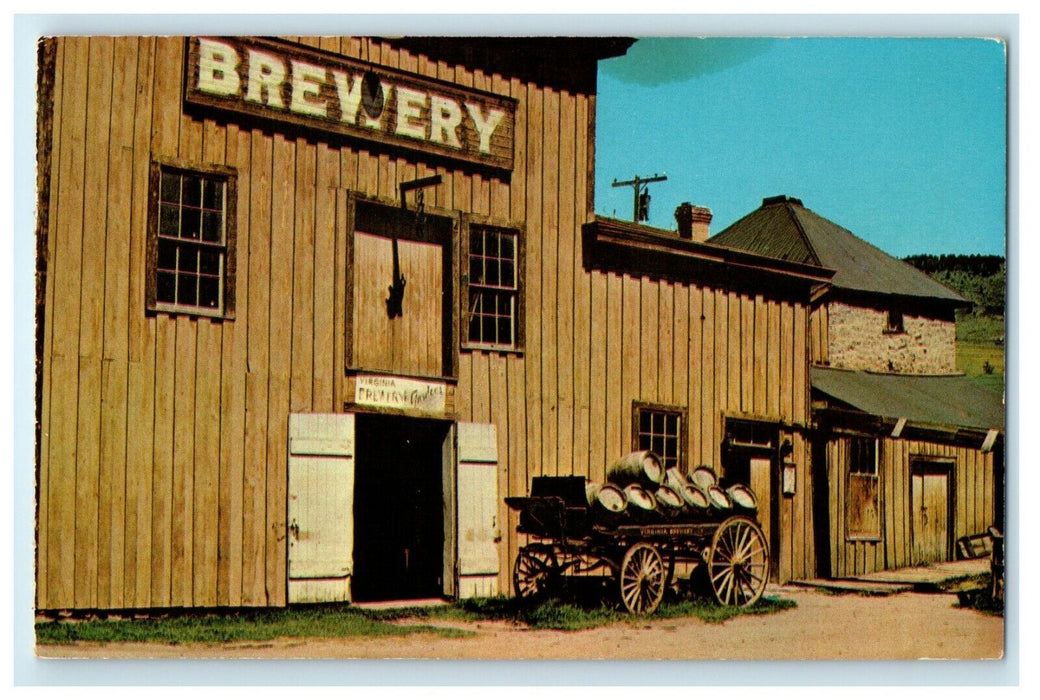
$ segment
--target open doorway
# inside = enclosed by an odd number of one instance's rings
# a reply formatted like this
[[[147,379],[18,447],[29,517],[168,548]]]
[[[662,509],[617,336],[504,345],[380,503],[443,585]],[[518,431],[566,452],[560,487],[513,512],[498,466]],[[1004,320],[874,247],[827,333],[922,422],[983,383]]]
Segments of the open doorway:
[[[356,420],[356,465],[354,507],[354,560],[353,597],[355,601],[398,600],[441,596],[443,588],[444,519],[442,478],[444,441],[450,430],[451,422],[359,413]]]

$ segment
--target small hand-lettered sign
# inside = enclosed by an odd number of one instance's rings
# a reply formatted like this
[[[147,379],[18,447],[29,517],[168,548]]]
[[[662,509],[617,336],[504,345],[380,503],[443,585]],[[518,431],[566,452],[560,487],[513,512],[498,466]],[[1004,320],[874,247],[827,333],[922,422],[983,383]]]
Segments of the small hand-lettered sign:
[[[355,403],[359,405],[422,411],[432,413],[442,413],[445,409],[446,388],[443,383],[385,376],[360,375],[356,376]]]
[[[225,37],[219,38],[189,37],[186,55],[185,102],[326,131],[412,150],[417,150],[499,169],[513,169],[515,100],[276,40],[256,38]]]

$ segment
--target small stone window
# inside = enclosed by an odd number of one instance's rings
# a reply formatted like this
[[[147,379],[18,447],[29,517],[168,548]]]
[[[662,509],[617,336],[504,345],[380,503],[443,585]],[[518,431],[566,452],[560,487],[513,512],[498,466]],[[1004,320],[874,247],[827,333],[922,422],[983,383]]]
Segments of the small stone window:
[[[902,312],[897,310],[888,310],[886,317],[886,326],[884,332],[886,334],[897,334],[904,333],[904,321]]]

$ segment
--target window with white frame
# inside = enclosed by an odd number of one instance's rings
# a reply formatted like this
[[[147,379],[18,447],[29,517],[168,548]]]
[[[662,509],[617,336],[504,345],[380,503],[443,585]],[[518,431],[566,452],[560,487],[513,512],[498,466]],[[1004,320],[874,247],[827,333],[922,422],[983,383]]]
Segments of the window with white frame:
[[[684,449],[686,429],[686,410],[680,407],[634,402],[633,407],[633,450],[650,450],[659,456],[665,469],[684,466]]]
[[[234,306],[234,228],[235,176],[232,170],[216,166],[192,166],[180,163],[153,162],[149,230],[149,263],[148,307],[152,310],[231,318]]]
[[[465,342],[467,346],[512,350],[521,348],[522,312],[522,260],[519,231],[512,228],[472,223],[468,227],[468,241],[464,297],[466,301],[465,325]]]

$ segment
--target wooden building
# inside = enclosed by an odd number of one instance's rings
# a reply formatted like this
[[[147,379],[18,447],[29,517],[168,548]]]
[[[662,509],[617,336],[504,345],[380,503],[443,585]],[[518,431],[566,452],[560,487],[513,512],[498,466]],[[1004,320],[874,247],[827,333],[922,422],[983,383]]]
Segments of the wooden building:
[[[636,447],[652,447],[684,470],[706,462],[758,489],[777,581],[812,575],[816,559],[810,439],[810,311],[832,271],[705,243],[707,211],[695,211],[696,233],[662,231],[593,216],[596,60],[625,52],[630,40],[70,37],[44,41],[40,53],[38,288],[39,426],[36,605],[42,610],[286,605],[294,601],[363,600],[506,593],[517,546],[516,519],[501,499],[527,493],[534,475],[582,475],[600,481],[609,462]]]
[[[841,577],[956,558],[956,540],[984,532],[993,524],[1003,531],[1003,481],[1004,411],[1003,398],[955,372],[955,309],[971,305],[956,293],[807,208],[796,197],[767,197],[760,207],[710,239],[716,244],[834,270],[830,286],[813,300],[810,312],[810,381],[812,393],[815,566],[820,576]]]

